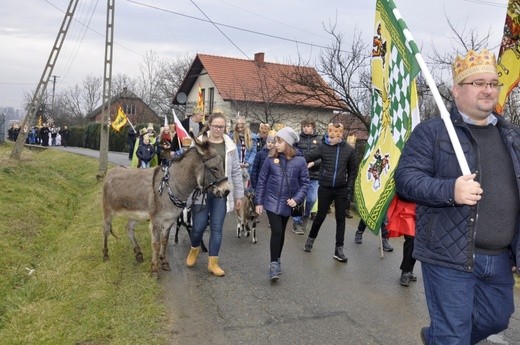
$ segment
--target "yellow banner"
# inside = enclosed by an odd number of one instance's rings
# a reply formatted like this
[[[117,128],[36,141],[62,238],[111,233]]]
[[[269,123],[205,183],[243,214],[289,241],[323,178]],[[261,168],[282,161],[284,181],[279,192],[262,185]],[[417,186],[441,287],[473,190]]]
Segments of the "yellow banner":
[[[112,122],[111,126],[115,131],[119,132],[121,129],[127,122],[127,117],[123,110],[121,106],[119,106],[118,109],[118,111],[116,119]]]
[[[520,0],[510,0],[508,6],[504,28],[504,32],[498,57],[497,68],[500,83],[504,84],[499,94],[498,102],[495,110],[502,115],[504,108],[508,96],[511,92],[518,84],[520,80]]]

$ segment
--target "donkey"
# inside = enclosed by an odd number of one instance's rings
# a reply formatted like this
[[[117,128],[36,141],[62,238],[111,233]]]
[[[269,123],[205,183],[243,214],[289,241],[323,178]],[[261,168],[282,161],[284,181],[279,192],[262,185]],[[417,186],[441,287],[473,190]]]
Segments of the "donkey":
[[[248,191],[245,195],[244,201],[242,207],[236,211],[237,217],[237,236],[239,239],[243,233],[248,238],[251,234],[252,243],[257,244],[256,231],[258,220],[258,215],[255,210],[254,197],[254,192]]]
[[[219,196],[226,197],[230,189],[224,170],[221,157],[209,143],[196,141],[195,146],[189,149],[181,156],[173,160],[168,168],[156,167],[152,169],[130,169],[118,167],[111,170],[107,173],[103,188],[104,237],[103,256],[105,261],[109,259],[107,243],[109,234],[113,235],[112,228],[112,220],[115,215],[119,214],[129,218],[126,228],[127,234],[132,244],[137,262],[143,262],[143,255],[134,235],[134,227],[139,220],[149,220],[152,250],[151,272],[153,276],[158,277],[158,264],[160,259],[162,269],[166,271],[171,270],[167,259],[166,250],[170,229],[182,211],[190,194],[196,189],[203,191],[210,191]]]
[[[174,236],[174,243],[178,243],[178,237],[180,230],[181,227],[184,226],[189,236],[191,236],[192,224],[192,213],[191,208],[186,207],[182,211],[176,222],[176,230]],[[204,253],[209,251],[202,240],[201,245],[201,249]]]

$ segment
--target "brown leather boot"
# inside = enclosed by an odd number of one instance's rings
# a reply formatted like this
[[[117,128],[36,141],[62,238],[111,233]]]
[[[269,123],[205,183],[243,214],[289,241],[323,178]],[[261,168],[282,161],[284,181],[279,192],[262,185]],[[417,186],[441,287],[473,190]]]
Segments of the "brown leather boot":
[[[198,247],[191,247],[190,251],[186,260],[186,264],[189,268],[190,267],[194,266],[197,260],[200,250],[200,246]]]
[[[225,274],[224,270],[221,269],[218,264],[218,257],[216,256],[209,256],[208,259],[208,271],[212,273],[214,275],[220,277],[224,276]]]

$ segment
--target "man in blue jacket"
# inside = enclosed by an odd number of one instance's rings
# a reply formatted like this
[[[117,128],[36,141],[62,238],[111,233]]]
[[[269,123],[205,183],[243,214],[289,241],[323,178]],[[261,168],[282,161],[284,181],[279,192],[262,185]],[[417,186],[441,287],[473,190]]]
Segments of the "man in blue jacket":
[[[417,203],[416,215],[417,221],[413,257],[421,262],[425,292],[431,323],[420,332],[424,344],[475,344],[488,337],[505,329],[514,310],[513,293],[514,282],[511,259],[517,251],[520,198],[520,132],[494,111],[500,89],[494,55],[486,50],[481,52],[469,51],[465,57],[457,57],[453,65],[453,84],[452,91],[455,104],[451,112],[451,119],[472,175],[462,175],[446,129],[440,118],[435,118],[417,125],[405,146],[395,173],[397,191],[401,197]]]

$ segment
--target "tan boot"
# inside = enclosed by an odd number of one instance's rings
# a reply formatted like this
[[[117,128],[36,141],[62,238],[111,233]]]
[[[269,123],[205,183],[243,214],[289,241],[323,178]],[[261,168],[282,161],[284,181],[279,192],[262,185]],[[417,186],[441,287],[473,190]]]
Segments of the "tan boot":
[[[186,264],[189,268],[190,267],[194,266],[197,260],[200,250],[200,246],[198,247],[191,247],[190,251],[186,260]]]
[[[209,271],[214,275],[220,277],[225,275],[225,272],[219,267],[218,262],[218,257],[216,256],[209,256],[208,259],[208,271]]]

